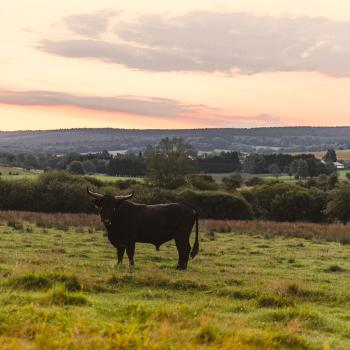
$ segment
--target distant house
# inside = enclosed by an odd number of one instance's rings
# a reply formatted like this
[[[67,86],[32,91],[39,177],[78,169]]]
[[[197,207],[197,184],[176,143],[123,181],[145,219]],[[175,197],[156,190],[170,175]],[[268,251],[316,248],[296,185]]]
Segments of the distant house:
[[[345,165],[339,162],[333,162],[333,165],[338,169],[345,169]]]

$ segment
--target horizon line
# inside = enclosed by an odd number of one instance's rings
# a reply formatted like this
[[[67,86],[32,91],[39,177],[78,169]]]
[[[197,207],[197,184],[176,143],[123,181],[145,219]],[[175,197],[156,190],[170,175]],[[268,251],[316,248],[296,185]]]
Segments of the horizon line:
[[[73,128],[39,129],[29,129],[7,130],[0,130],[0,133],[18,133],[41,132],[75,131],[92,130],[107,130],[130,131],[189,131],[198,130],[196,131],[213,130],[245,130],[268,129],[293,129],[302,128],[325,129],[346,128],[350,128],[350,125],[326,126],[295,125],[297,126],[269,126],[247,127],[213,127],[191,128],[165,128],[167,129],[159,128],[137,128],[139,129],[131,128],[124,128],[102,127],[89,127]]]

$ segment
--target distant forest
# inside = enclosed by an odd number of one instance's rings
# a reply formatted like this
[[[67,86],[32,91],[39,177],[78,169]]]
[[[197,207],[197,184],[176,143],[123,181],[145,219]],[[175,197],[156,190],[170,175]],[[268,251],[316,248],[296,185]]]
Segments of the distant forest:
[[[324,151],[328,149],[350,149],[350,127],[288,127],[274,128],[255,128],[249,129],[235,128],[211,129],[163,130],[135,130],[113,129],[77,129],[45,131],[0,132],[0,152],[28,152],[36,154],[66,154],[72,152],[84,153],[108,151],[127,151],[134,154],[144,151],[147,145],[156,145],[163,137],[182,137],[194,147],[198,152],[211,152],[215,150],[220,150],[253,153],[296,152]]]

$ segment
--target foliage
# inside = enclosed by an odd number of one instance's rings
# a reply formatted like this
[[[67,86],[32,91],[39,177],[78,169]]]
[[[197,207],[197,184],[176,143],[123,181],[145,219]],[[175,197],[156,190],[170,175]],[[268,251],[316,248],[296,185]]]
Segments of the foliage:
[[[268,169],[269,173],[275,176],[277,176],[281,174],[281,170],[278,164],[273,163],[269,165]]]
[[[326,213],[332,217],[337,219],[345,225],[350,219],[350,184],[346,183],[342,183],[331,192],[331,198],[327,205]]]
[[[214,173],[230,173],[242,170],[241,169],[241,165],[238,152],[222,152],[219,154],[207,155],[197,158],[195,162],[195,172]]]
[[[190,190],[186,190],[179,193],[178,200],[187,204],[196,209],[202,218],[225,219],[239,219],[244,220],[253,218],[252,210],[250,206],[246,201],[246,200],[239,196],[221,192],[208,192],[210,191],[195,192]]]
[[[264,156],[259,154],[252,153],[247,156],[243,164],[243,168],[244,172],[252,174],[262,174],[267,172],[266,169],[266,162]]]
[[[203,174],[193,174],[188,176],[187,175],[186,181],[190,186],[197,190],[213,191],[218,190],[218,184],[217,184],[212,176]]]
[[[83,163],[79,161],[74,161],[72,162],[71,162],[68,168],[68,172],[72,173],[73,174],[81,175],[85,174],[85,171]]]
[[[176,188],[184,184],[185,178],[186,175],[191,173],[193,165],[190,157],[193,156],[194,152],[192,146],[180,138],[166,138],[161,140],[158,146],[147,146],[146,155],[147,177],[151,183],[158,187],[169,188],[171,189]]]
[[[242,186],[243,180],[242,176],[240,174],[236,173],[237,174],[231,174],[230,176],[222,178],[223,185],[226,191],[233,191]]]
[[[96,168],[95,163],[91,160],[87,160],[83,162],[83,167],[86,173],[88,174],[92,174],[96,173]]]
[[[264,184],[265,180],[261,177],[257,176],[252,176],[254,177],[248,178],[245,182],[246,186],[250,186],[248,187]]]
[[[272,201],[271,208],[271,218],[280,221],[302,221],[323,222],[327,220],[324,210],[326,206],[328,197],[324,192],[315,190],[314,191],[310,191],[299,189],[293,189],[289,191],[276,196]]]

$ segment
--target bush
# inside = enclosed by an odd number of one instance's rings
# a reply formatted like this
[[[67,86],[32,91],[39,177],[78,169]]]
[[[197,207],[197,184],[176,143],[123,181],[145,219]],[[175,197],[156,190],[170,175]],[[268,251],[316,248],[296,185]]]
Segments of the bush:
[[[178,194],[178,200],[196,209],[201,217],[202,218],[244,220],[249,220],[253,218],[252,209],[245,199],[239,196],[221,192],[213,192],[207,191],[197,192],[190,190],[186,190]]]
[[[328,217],[325,211],[329,198],[329,193],[313,188],[309,189],[298,185],[293,185],[280,182],[272,183],[270,182],[263,185],[259,185],[251,190],[246,190],[239,192],[251,206],[255,216],[260,218],[281,221],[300,221],[323,222],[328,221]]]
[[[72,161],[68,167],[68,171],[73,174],[77,174],[81,175],[85,174],[85,171],[83,163],[79,161]]]
[[[330,200],[327,205],[326,212],[329,216],[334,218],[346,225],[350,218],[350,185],[347,183],[343,183],[333,190],[331,192],[330,196]]]
[[[222,181],[223,181],[223,185],[226,190],[229,191],[233,191],[240,187],[242,185],[243,181],[243,179],[241,175],[237,173],[238,174],[233,174],[227,177],[224,177]]]
[[[328,196],[323,192],[315,190],[314,191],[293,189],[283,194],[276,196],[271,205],[271,218],[280,221],[302,221],[323,222],[327,219],[324,211],[326,207],[326,203]]]
[[[213,177],[209,175],[201,174],[192,174],[187,177],[187,181],[186,181],[189,185],[195,189],[200,190],[209,191],[213,191],[218,190],[218,186]]]
[[[264,179],[262,177],[256,176],[255,176],[251,177],[252,178],[246,180],[245,182],[246,186],[252,187],[255,186],[260,185],[265,183]]]

